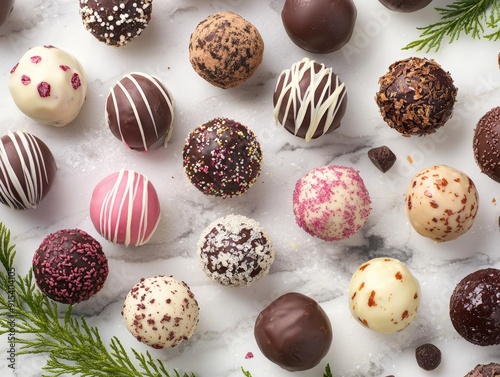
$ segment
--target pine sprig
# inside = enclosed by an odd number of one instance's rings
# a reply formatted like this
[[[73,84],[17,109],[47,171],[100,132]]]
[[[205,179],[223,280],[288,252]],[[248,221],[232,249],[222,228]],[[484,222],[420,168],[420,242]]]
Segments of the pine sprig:
[[[500,31],[498,28],[500,21],[500,0],[457,0],[443,8],[434,8],[440,14],[440,21],[431,25],[417,28],[421,33],[418,40],[411,42],[402,49],[414,49],[418,51],[425,49],[427,53],[433,50],[437,52],[445,38],[451,43],[460,38],[462,34],[470,36],[474,39],[485,38],[491,40],[498,40],[500,37]],[[493,30],[490,34],[486,34],[486,29]]]
[[[161,360],[153,359],[149,352],[142,354],[131,348],[132,358],[117,337],[113,337],[108,348],[101,339],[98,328],[89,326],[84,317],[77,317],[72,314],[73,306],[69,306],[61,316],[59,306],[38,290],[33,280],[33,274],[31,270],[26,276],[19,276],[14,273],[15,247],[10,241],[10,231],[0,222],[0,262],[5,270],[0,272],[0,309],[0,335],[11,333],[12,319],[15,320],[15,342],[19,347],[18,355],[27,354],[47,354],[48,358],[44,369],[46,377],[55,377],[69,374],[84,377],[106,377],[110,376],[127,377],[195,377],[195,374],[181,374],[175,370],[169,374]]]

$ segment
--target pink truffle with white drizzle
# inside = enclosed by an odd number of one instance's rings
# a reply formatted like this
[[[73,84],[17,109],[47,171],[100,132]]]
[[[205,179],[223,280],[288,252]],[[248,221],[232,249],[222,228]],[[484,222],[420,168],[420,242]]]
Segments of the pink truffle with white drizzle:
[[[358,232],[366,222],[371,211],[371,202],[369,194],[359,173],[351,167],[333,165],[316,168],[302,178],[297,181],[293,195],[293,210],[297,224],[311,235],[327,241],[335,241],[348,238]]]

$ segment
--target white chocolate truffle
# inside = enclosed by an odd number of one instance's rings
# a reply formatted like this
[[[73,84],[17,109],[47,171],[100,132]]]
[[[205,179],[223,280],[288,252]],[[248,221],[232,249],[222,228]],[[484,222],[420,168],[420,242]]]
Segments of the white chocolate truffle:
[[[194,295],[186,283],[167,276],[155,276],[148,278],[144,278],[130,290],[124,301],[122,314],[127,328],[136,339],[143,343],[156,349],[161,349],[167,347],[173,347],[190,338],[196,329],[199,318],[199,307]]]
[[[472,226],[478,210],[478,193],[473,182],[465,173],[445,165],[437,165],[422,170],[415,175],[408,186],[406,194],[406,213],[414,229],[421,235],[437,242],[441,242],[453,240],[466,233]]]
[[[11,71],[9,86],[12,97],[19,109],[29,117],[42,124],[60,127],[67,125],[74,120],[79,113],[86,97],[87,91],[87,82],[83,68],[77,59],[65,51],[52,46],[38,46],[27,51]]]
[[[402,330],[408,326],[416,317],[421,295],[419,282],[405,265],[397,259],[389,258],[375,258],[361,265],[351,278],[349,289],[349,308],[354,318],[369,329],[386,334],[394,333]]]

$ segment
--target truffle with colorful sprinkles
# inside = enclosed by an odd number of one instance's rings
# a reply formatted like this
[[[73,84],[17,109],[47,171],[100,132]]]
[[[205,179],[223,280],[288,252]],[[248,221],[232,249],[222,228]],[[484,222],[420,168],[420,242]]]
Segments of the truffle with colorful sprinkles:
[[[190,338],[196,329],[199,318],[199,306],[192,291],[185,282],[177,280],[170,276],[156,276],[148,278],[144,278],[131,289],[124,301],[122,313],[127,328],[134,337],[141,342],[156,349],[161,349],[167,347],[173,347]]]
[[[112,46],[120,47],[125,45],[133,39],[141,34],[148,25],[151,18],[152,10],[152,0],[80,0],[80,14],[84,25],[91,34],[100,41]]]
[[[293,210],[297,224],[309,234],[327,241],[335,241],[348,238],[358,232],[366,222],[371,211],[371,202],[369,194],[359,173],[351,167],[334,165],[316,168],[297,181],[293,194]]]
[[[102,289],[108,275],[108,261],[98,241],[81,229],[64,229],[46,236],[36,251],[33,260],[33,271],[36,283],[42,292],[55,301],[66,304],[75,304],[86,300],[93,296]]]
[[[225,198],[235,197],[244,193],[253,185],[260,173],[262,158],[261,147],[254,134],[249,128],[233,120],[225,118],[216,118],[195,128],[187,137],[183,150],[183,167],[188,178],[195,187],[205,194]]]

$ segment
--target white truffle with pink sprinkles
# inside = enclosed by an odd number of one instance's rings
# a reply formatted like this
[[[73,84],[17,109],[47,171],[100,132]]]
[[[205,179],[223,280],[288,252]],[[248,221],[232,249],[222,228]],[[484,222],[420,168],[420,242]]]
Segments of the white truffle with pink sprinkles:
[[[359,173],[351,167],[333,165],[316,168],[302,178],[297,181],[293,195],[293,210],[297,224],[311,235],[327,241],[336,241],[348,238],[358,232],[366,222],[371,211],[371,202],[369,194]]]

